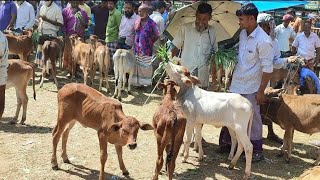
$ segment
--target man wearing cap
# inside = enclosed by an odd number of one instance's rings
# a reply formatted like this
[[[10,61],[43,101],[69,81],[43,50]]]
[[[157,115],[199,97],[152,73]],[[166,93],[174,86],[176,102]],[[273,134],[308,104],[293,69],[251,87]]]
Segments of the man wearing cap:
[[[294,30],[289,24],[293,18],[291,15],[287,14],[283,16],[283,23],[279,25],[275,28],[275,37],[277,38],[279,45],[279,46],[281,53],[281,57],[287,57],[291,55],[290,46],[290,41],[291,43],[294,39],[296,35],[295,31]]]
[[[271,73],[273,72],[273,60],[274,56],[271,39],[268,35],[257,23],[258,10],[253,3],[245,4],[240,10],[237,10],[236,14],[239,18],[239,23],[242,30],[239,39],[239,51],[238,62],[234,71],[230,88],[230,92],[236,93],[240,94],[249,100],[252,104],[254,113],[252,122],[252,126],[250,138],[251,142],[253,145],[253,153],[252,162],[256,162],[264,160],[262,144],[262,123],[260,111],[260,104],[266,103],[266,98],[264,94],[264,91],[271,77]],[[222,129],[220,136],[219,143],[220,146],[226,145],[227,137],[228,137],[226,129]]]
[[[311,32],[311,24],[312,24],[310,20],[308,20],[304,22],[304,30],[303,32],[298,34],[294,40],[292,44],[292,53],[300,55],[307,60],[305,62],[306,64],[306,68],[307,66],[310,70],[314,71],[314,66],[315,66],[319,63],[320,57],[320,40],[317,34],[313,32]]]

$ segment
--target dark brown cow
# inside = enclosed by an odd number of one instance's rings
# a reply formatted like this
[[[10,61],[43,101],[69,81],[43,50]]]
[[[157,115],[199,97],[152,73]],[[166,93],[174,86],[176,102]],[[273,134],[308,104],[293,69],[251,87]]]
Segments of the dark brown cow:
[[[157,140],[158,156],[156,163],[155,174],[153,178],[155,180],[157,180],[160,171],[163,165],[163,152],[165,148],[167,155],[166,160],[166,167],[168,174],[170,180],[172,179],[173,174],[175,167],[175,163],[180,147],[182,143],[185,130],[186,123],[186,119],[183,114],[180,104],[179,106],[174,100],[177,93],[175,87],[175,83],[172,81],[166,81],[165,83],[160,85],[164,90],[165,94],[164,98],[161,104],[155,113],[153,117],[154,134]]]
[[[288,163],[291,157],[293,134],[294,130],[296,130],[308,134],[312,134],[320,132],[320,96],[308,94],[301,96],[283,94],[278,98],[271,98],[268,103],[261,106],[261,114],[264,118],[268,118],[285,130],[283,144],[280,155],[284,154],[286,149],[288,149],[286,160]],[[317,160],[314,164],[318,166],[320,159],[320,155]]]
[[[12,34],[5,34],[8,40],[8,42],[9,50],[10,54],[18,54],[21,60],[27,61],[28,55],[32,52],[33,48],[32,35],[32,31],[30,30],[31,31],[26,31],[25,30],[24,35],[18,36],[16,36]]]
[[[62,52],[61,46],[55,41],[45,41],[42,47],[42,54],[43,56],[42,61],[43,59],[42,73],[40,85],[40,89],[43,85],[43,83],[46,72],[49,74],[49,61],[51,64],[52,69],[51,73],[52,77],[53,78],[56,85],[57,90],[58,88],[58,82],[56,76],[57,71],[56,68],[56,62],[59,60],[60,52]]]
[[[29,63],[28,62],[19,60],[11,59],[12,60],[8,60],[9,64],[8,71],[8,75],[7,80],[6,89],[13,87],[16,89],[17,101],[17,107],[15,116],[13,121],[9,122],[15,124],[16,123],[18,118],[21,107],[21,105],[23,106],[23,110],[22,119],[19,124],[24,124],[26,120],[26,114],[27,110],[28,98],[26,91],[26,89],[28,85],[29,80],[32,79],[34,96],[34,99],[36,99],[35,84],[35,74],[33,66]]]
[[[136,141],[139,128],[143,130],[150,130],[154,128],[149,124],[143,124],[141,123],[133,117],[127,116],[123,113],[121,103],[117,100],[105,96],[94,89],[82,84],[71,83],[62,87],[58,92],[58,113],[57,124],[52,132],[53,138],[53,152],[51,161],[52,167],[56,171],[58,168],[56,153],[57,145],[62,134],[62,158],[65,163],[70,163],[66,151],[66,145],[69,133],[69,132],[77,121],[84,126],[97,130],[100,147],[100,158],[101,166],[99,179],[104,180],[105,176],[104,169],[107,158],[107,146],[108,142],[115,145],[118,157],[120,168],[125,176],[129,174],[123,162],[122,155],[122,146],[128,146],[131,150],[135,149],[137,145]]]

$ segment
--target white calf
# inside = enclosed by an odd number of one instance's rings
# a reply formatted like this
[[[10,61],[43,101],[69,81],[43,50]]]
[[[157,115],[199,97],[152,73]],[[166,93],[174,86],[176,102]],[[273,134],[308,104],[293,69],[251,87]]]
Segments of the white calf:
[[[184,113],[187,118],[186,133],[187,138],[185,142],[184,153],[184,161],[186,161],[189,155],[189,148],[191,141],[193,129],[195,128],[196,141],[199,147],[199,160],[203,160],[203,152],[201,140],[202,139],[201,130],[202,124],[210,124],[216,127],[220,127],[224,126],[228,127],[231,137],[232,145],[229,157],[231,161],[229,168],[234,168],[234,167],[244,148],[246,158],[245,179],[248,179],[251,172],[251,164],[253,147],[248,136],[250,134],[253,115],[253,108],[250,101],[238,94],[230,93],[218,93],[206,91],[195,85],[201,83],[198,79],[190,74],[190,72],[184,67],[177,65],[175,65],[170,62],[165,65],[165,69],[171,79],[175,81],[180,86],[180,90],[177,96],[177,101],[181,103]],[[235,147],[237,142],[239,142],[236,154],[234,156]]]
[[[115,81],[115,91],[113,97],[117,98],[117,99],[121,100],[121,90],[124,90],[126,81],[126,73],[130,74],[129,75],[128,84],[128,93],[131,93],[131,80],[134,72],[135,64],[135,57],[132,51],[123,49],[118,49],[113,56],[114,67]]]

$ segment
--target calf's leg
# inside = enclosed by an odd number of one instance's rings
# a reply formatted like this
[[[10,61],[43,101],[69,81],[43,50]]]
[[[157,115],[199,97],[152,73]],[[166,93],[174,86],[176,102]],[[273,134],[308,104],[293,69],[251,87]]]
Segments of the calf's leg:
[[[6,87],[5,85],[1,85],[0,88],[0,100],[1,98],[0,105],[0,121],[1,119],[4,111],[5,105],[5,91]]]
[[[158,178],[158,176],[163,166],[163,153],[165,146],[166,145],[162,143],[162,141],[163,137],[160,135],[156,133],[157,143],[157,153],[158,155],[156,163],[155,174],[153,178],[153,180],[157,180]]]
[[[72,129],[76,122],[76,120],[73,121],[69,123],[67,128],[64,131],[62,135],[62,152],[61,156],[63,160],[64,163],[70,163],[69,159],[68,159],[66,147],[69,134],[70,130]]]
[[[195,143],[198,143],[199,151],[199,156],[198,160],[201,161],[203,160],[203,156],[204,156],[203,152],[202,141],[202,133],[201,135],[202,124],[198,123],[200,124],[196,124],[195,127],[195,137],[196,139]]]
[[[18,91],[18,89],[16,89],[17,104],[17,106],[15,116],[13,120],[9,122],[11,123],[9,124],[16,124],[17,122],[17,121],[20,111],[22,103],[21,99],[20,94]]]
[[[320,148],[317,152],[318,156],[316,160],[313,164],[314,166],[318,166],[320,163]]]
[[[232,129],[228,128],[229,134],[230,132],[231,142],[231,149],[230,153],[228,157],[228,160],[232,160],[234,156],[235,151],[237,143],[237,140],[236,135],[234,131]]]
[[[115,145],[116,150],[118,158],[120,168],[122,171],[123,175],[129,175],[129,173],[124,164],[122,156],[123,152],[122,151],[122,146],[118,145]]]
[[[183,162],[186,162],[189,156],[189,150],[191,142],[193,129],[194,127],[194,125],[190,123],[187,123],[186,128],[186,139],[184,143],[184,157]]]
[[[25,123],[26,117],[27,107],[28,101],[28,97],[26,93],[26,88],[27,84],[20,90],[19,94],[20,94],[19,96],[21,97],[21,101],[23,106],[23,110],[22,119],[20,123],[20,124],[24,125]]]
[[[108,154],[107,156],[107,138],[104,132],[102,131],[100,132],[99,130],[98,134],[100,149],[100,160],[101,166],[100,171],[99,180],[105,180],[105,173],[104,171],[105,165],[107,158]]]

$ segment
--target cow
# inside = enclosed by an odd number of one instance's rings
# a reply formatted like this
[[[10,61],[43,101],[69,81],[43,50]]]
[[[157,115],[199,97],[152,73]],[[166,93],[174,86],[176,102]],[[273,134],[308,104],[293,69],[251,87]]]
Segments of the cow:
[[[90,87],[83,84],[71,83],[65,85],[59,90],[57,95],[58,103],[58,112],[57,123],[52,132],[53,140],[52,139],[53,146],[51,162],[52,168],[57,171],[58,167],[56,155],[57,145],[62,134],[62,158],[64,163],[70,163],[66,150],[67,139],[70,131],[76,122],[78,122],[84,126],[97,130],[100,148],[100,160],[101,166],[99,179],[104,180],[105,176],[104,169],[107,158],[107,146],[108,142],[115,145],[116,150],[118,157],[120,168],[124,176],[129,174],[123,162],[122,155],[122,146],[126,146],[132,150],[138,146],[136,141],[139,128],[143,130],[151,130],[154,128],[149,124],[144,124],[140,122],[135,118],[130,116],[126,116],[123,112],[121,103],[117,100],[105,96],[101,93]]]
[[[51,64],[52,69],[51,73],[52,79],[53,77],[57,90],[58,88],[58,83],[56,75],[57,73],[56,67],[56,63],[59,59],[60,58],[61,46],[55,41],[45,41],[42,47],[42,58],[43,62],[41,78],[40,87],[40,89],[43,85],[43,83],[46,72],[49,74],[49,64]]]
[[[27,61],[28,55],[32,52],[33,48],[32,36],[32,32],[33,31],[29,30],[22,33],[24,34],[20,36],[16,36],[12,34],[5,34],[5,35],[8,40],[9,52],[11,54],[15,54],[19,55],[19,58],[25,61]]]
[[[315,166],[317,167],[313,167],[304,171],[304,173],[299,176],[298,180],[315,180],[319,179],[320,175],[320,166]]]
[[[26,120],[26,114],[27,110],[28,98],[26,91],[26,89],[28,85],[29,80],[32,79],[33,89],[33,96],[36,101],[35,82],[35,74],[34,67],[28,62],[19,60],[11,59],[7,61],[9,63],[7,80],[6,89],[13,87],[16,89],[17,101],[17,106],[16,113],[14,119],[9,123],[13,124],[17,123],[17,121],[21,107],[22,104],[23,108],[23,112],[22,117],[20,124],[24,125]]]
[[[172,179],[175,167],[175,163],[180,147],[183,142],[183,138],[185,130],[186,123],[186,119],[184,116],[180,105],[177,104],[174,100],[178,91],[178,87],[176,85],[173,81],[165,81],[165,83],[158,84],[160,88],[164,89],[165,95],[160,105],[154,114],[153,119],[154,134],[157,140],[158,157],[156,163],[155,174],[152,180],[157,180],[161,169],[163,165],[163,152],[165,148],[167,153],[166,162],[166,168],[170,180]]]
[[[102,90],[103,78],[103,70],[107,70],[104,72],[105,74],[106,83],[105,86],[107,89],[108,91],[109,86],[108,77],[109,79],[108,72],[108,71],[110,63],[109,48],[100,41],[96,35],[91,35],[90,38],[91,42],[96,42],[95,47],[94,60],[93,67],[92,65],[93,71],[92,69],[91,73],[94,73],[90,76],[93,77],[95,76],[96,68],[97,63],[99,66],[99,91],[101,91]]]
[[[261,115],[279,125],[285,132],[283,140],[283,144],[281,148],[280,156],[284,155],[286,150],[288,150],[286,157],[286,163],[290,161],[293,144],[293,134],[294,130],[311,135],[315,133],[320,132],[320,96],[312,94],[306,94],[302,96],[291,95],[287,94],[281,94],[280,97],[269,98],[268,103],[261,106]],[[320,160],[320,155],[317,161],[314,162],[314,165],[318,165]]]
[[[69,37],[71,43],[72,49],[72,68],[71,81],[75,75],[76,71],[76,64],[78,64],[82,67],[84,82],[84,84],[88,84],[87,83],[88,74],[91,75],[92,67],[94,59],[94,53],[95,49],[94,44],[96,43],[88,43],[90,44],[84,43],[82,42],[81,38],[74,34]],[[93,81],[94,77],[91,77],[91,84],[93,84]]]
[[[251,166],[253,147],[249,137],[251,132],[251,128],[253,116],[253,107],[249,100],[238,94],[232,93],[220,93],[205,91],[197,86],[200,82],[197,77],[191,75],[189,71],[184,66],[176,65],[169,61],[168,63],[165,63],[165,69],[170,78],[180,86],[180,90],[177,96],[177,100],[182,106],[183,111],[187,119],[186,130],[186,134],[187,138],[184,144],[184,161],[186,161],[189,155],[189,149],[191,141],[193,129],[195,128],[196,141],[195,146],[199,145],[199,160],[203,160],[203,152],[201,140],[202,139],[201,130],[202,124],[210,124],[218,127],[227,126],[230,133],[232,144],[230,153],[228,158],[231,162],[228,168],[233,169],[243,150],[245,150],[246,162],[244,179],[248,179],[251,172]],[[237,141],[238,143],[237,153],[234,155]]]
[[[124,90],[126,81],[126,75],[128,72],[129,77],[128,82],[128,93],[131,94],[131,82],[132,78],[135,68],[135,64],[136,60],[132,50],[118,49],[113,56],[114,67],[115,79],[115,91],[113,97],[119,99],[117,100],[121,100],[121,90]]]

